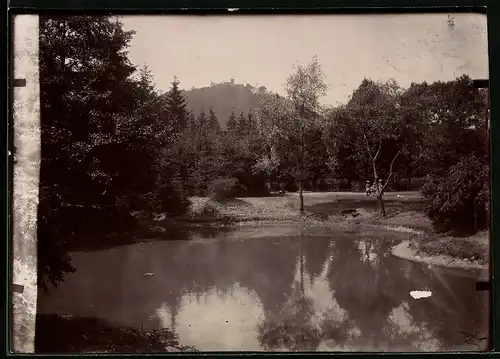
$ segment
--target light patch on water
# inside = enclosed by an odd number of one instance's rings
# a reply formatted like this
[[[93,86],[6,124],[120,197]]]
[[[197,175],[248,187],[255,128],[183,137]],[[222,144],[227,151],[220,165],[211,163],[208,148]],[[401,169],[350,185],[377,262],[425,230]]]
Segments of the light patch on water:
[[[336,300],[334,295],[329,286],[327,276],[334,257],[330,256],[324,264],[320,276],[312,279],[310,274],[304,270],[304,283],[310,284],[304,286],[304,291],[303,295],[307,298],[311,299],[314,311],[312,319],[313,322],[319,322],[323,316],[328,315],[331,319],[333,314],[336,320],[341,321],[347,317],[346,311],[340,307]],[[295,277],[294,277],[296,285],[300,283],[301,277],[300,267],[301,265],[299,256],[296,263]],[[304,267],[306,267],[307,261],[304,257]]]
[[[317,350],[318,351],[330,351],[337,352],[344,351],[344,346],[338,344],[333,340],[329,339],[319,343]]]
[[[160,320],[162,329],[163,328],[170,328],[171,326],[172,321],[172,317],[171,312],[167,303],[163,303],[160,308],[159,307],[156,311],[156,317]],[[171,328],[173,329],[175,329],[176,328]]]
[[[431,352],[434,351],[438,351],[440,347],[440,341],[434,337],[434,333],[429,328],[427,323],[423,322],[418,325],[418,326],[413,323],[413,319],[411,315],[408,311],[408,304],[405,300],[399,307],[393,309],[389,317],[389,320],[398,327],[398,333],[409,339],[413,337],[411,341],[411,345],[419,350]],[[403,347],[401,351],[407,350],[407,347]]]
[[[416,290],[418,291],[411,291],[410,294],[414,299],[419,299],[431,297],[432,293],[431,291],[420,291]]]
[[[264,315],[262,305],[254,293],[236,284],[230,294],[217,293],[213,290],[203,295],[204,300],[200,301],[193,300],[194,294],[187,294],[183,301],[184,305],[180,309],[176,319],[179,338],[180,342],[194,345],[197,349],[205,351],[224,350],[257,350],[261,347],[258,341],[257,325]]]
[[[389,320],[398,327],[398,332],[406,334],[412,334],[418,332],[419,329],[412,324],[412,319],[407,310],[408,306],[408,303],[404,302],[396,308],[394,308],[389,316]]]

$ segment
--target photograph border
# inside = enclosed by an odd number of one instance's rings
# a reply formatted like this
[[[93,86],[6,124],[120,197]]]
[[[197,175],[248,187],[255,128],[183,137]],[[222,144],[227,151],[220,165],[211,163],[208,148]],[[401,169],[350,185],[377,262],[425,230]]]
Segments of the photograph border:
[[[491,294],[491,329],[490,352],[444,353],[427,353],[423,355],[489,355],[500,352],[500,311],[496,311],[494,307],[500,307],[500,265],[500,246],[492,239],[500,235],[500,220],[495,221],[494,217],[496,213],[500,213],[500,185],[496,188],[495,183],[500,180],[500,143],[495,141],[500,135],[500,70],[494,64],[500,64],[500,44],[498,34],[500,34],[500,3],[493,1],[403,1],[387,1],[382,4],[376,1],[330,1],[319,0],[269,1],[264,5],[260,2],[251,0],[241,1],[214,0],[210,1],[182,0],[164,2],[160,0],[71,0],[11,0],[8,6],[6,20],[7,36],[2,37],[6,47],[10,50],[12,16],[18,14],[41,14],[67,12],[102,14],[188,14],[192,15],[225,14],[232,16],[255,14],[311,14],[326,13],[330,14],[361,13],[383,14],[388,13],[462,13],[466,12],[486,14],[488,31],[489,75],[489,91],[491,115],[490,119],[491,127],[490,137],[491,157],[491,209],[490,254],[489,268],[491,281],[478,286],[477,290],[489,290]],[[5,284],[7,300],[6,310],[7,348],[6,353],[10,354],[10,325],[12,289],[10,279],[12,269],[11,210],[12,202],[10,197],[12,186],[10,171],[13,162],[7,151],[12,149],[12,114],[10,101],[13,82],[10,77],[11,61],[6,61],[7,100],[4,107],[8,115],[8,127],[4,127],[6,142],[5,168],[6,174],[3,178],[5,182],[7,211],[4,217],[7,239]],[[381,353],[334,353],[338,355],[381,355]],[[221,352],[216,355],[249,355],[250,353]],[[259,355],[284,355],[280,353],[271,353],[259,352]],[[401,355],[401,353],[384,353],[384,355]],[[327,353],[314,353],[314,355],[330,355]],[[408,353],[407,356],[422,355],[415,353]],[[238,9],[229,13],[228,9]]]

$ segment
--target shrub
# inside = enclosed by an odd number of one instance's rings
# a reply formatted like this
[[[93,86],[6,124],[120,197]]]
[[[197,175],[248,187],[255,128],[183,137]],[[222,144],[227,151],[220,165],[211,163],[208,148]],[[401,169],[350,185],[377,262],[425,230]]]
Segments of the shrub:
[[[217,178],[211,182],[208,186],[208,196],[212,199],[218,201],[235,198],[238,189],[238,180],[234,178]]]
[[[458,258],[473,260],[479,260],[481,264],[486,262],[488,258],[488,250],[485,250],[485,246],[475,240],[468,238],[458,238],[448,237],[446,238],[435,239],[422,243],[421,248],[425,253],[432,255],[446,255]]]
[[[194,217],[202,217],[206,216],[211,217],[215,217],[219,216],[219,212],[215,204],[205,198],[195,197],[191,199],[190,214]]]
[[[473,233],[483,229],[487,229],[489,225],[489,176],[488,165],[480,162],[476,156],[468,156],[450,168],[444,176],[434,177],[428,176],[422,190],[424,197],[431,200],[426,211],[437,231],[448,231],[468,233]]]
[[[158,192],[160,199],[160,204],[161,212],[163,212],[173,216],[178,216],[186,213],[189,207],[189,201],[183,196],[179,186],[174,183],[164,183],[160,188]]]

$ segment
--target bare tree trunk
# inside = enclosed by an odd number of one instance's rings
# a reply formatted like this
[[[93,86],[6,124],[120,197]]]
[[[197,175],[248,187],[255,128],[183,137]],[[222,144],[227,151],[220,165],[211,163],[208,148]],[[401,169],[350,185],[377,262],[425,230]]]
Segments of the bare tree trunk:
[[[384,191],[388,184],[393,174],[393,166],[394,162],[398,156],[401,151],[401,148],[393,158],[390,165],[389,174],[386,180],[384,185],[379,184],[378,180],[378,176],[376,166],[376,160],[380,151],[381,147],[381,143],[379,143],[379,147],[376,154],[373,158],[372,165],[373,163],[373,169],[375,180],[375,189],[376,187],[378,206],[381,214],[385,217],[386,215],[385,206],[383,198]]]
[[[300,213],[303,214],[304,212],[304,207],[303,190],[303,180],[301,177],[300,182],[299,194],[300,202]]]
[[[302,296],[303,298],[305,294],[304,285],[304,263],[303,244],[303,231],[301,227],[301,231],[300,252],[300,285]]]
[[[473,226],[474,233],[477,233],[478,225],[477,212],[477,208],[476,199],[474,199],[473,202],[473,212],[474,224],[474,228]]]
[[[303,130],[301,135],[300,162],[300,186],[299,190],[300,204],[300,213],[303,214],[304,212],[304,203],[303,194],[304,174],[304,135]]]
[[[385,217],[386,216],[385,205],[382,196],[382,194],[378,195],[377,194],[378,207],[381,214]]]
[[[411,180],[412,178],[410,174],[408,177],[408,186],[407,190],[410,191],[411,191]]]

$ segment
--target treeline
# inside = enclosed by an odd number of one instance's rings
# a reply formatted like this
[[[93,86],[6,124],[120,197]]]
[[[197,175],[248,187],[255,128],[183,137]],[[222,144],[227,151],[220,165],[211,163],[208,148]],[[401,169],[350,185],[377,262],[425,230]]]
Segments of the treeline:
[[[451,82],[413,84],[405,91],[393,82],[380,83],[364,80],[346,105],[326,109],[317,101],[326,91],[317,59],[297,69],[287,81],[287,97],[265,92],[258,110],[231,114],[224,129],[211,109],[194,114],[189,112],[177,78],[167,94],[159,94],[146,65],[138,71],[129,61],[126,52],[134,32],[124,31],[121,23],[115,18],[98,16],[40,16],[41,161],[38,242],[39,285],[43,287],[61,281],[64,273],[72,270],[67,252],[71,242],[113,233],[118,236],[133,230],[137,223],[136,213],[163,213],[172,218],[188,211],[188,196],[211,196],[217,199],[238,196],[266,196],[273,190],[357,190],[367,180],[383,179],[386,185],[379,193],[381,200],[385,189],[411,189],[415,178],[423,179],[423,192],[430,201],[429,214],[441,230],[459,228],[471,232],[487,227],[489,191],[488,103],[486,91],[472,88],[469,78],[463,77]]]

